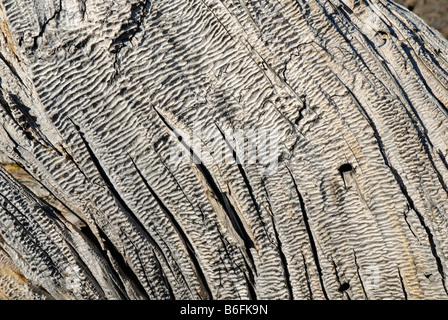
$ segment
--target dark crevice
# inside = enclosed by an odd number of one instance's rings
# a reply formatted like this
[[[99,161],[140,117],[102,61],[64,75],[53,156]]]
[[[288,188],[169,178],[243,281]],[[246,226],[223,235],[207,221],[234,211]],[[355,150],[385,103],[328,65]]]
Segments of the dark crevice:
[[[62,0],[59,0],[59,8],[56,9],[53,14],[48,20],[44,21],[40,28],[39,34],[37,36],[33,37],[33,45],[32,50],[34,50],[34,51],[38,49],[38,45],[37,43],[38,39],[42,37],[44,33],[49,22],[55,19],[60,15],[62,8]]]
[[[19,127],[21,127],[14,115],[13,116],[11,108],[9,104],[5,99],[2,94],[2,92],[0,92],[0,104],[5,112],[6,112],[8,116],[14,123],[16,125]]]
[[[217,193],[220,192],[217,186],[211,188],[215,195],[219,195],[222,197],[219,201],[224,210],[228,215],[231,221],[233,227],[243,241],[246,253],[250,263],[250,268],[248,268],[249,276],[252,281],[255,282],[253,272],[257,273],[256,272],[255,264],[250,249],[255,247],[252,240],[246,231],[243,224],[238,215],[233,207],[230,203],[226,195]],[[205,174],[202,170],[204,176],[209,177],[205,180],[215,182],[211,180],[211,175],[207,170]],[[211,186],[210,182],[209,184],[210,188]]]
[[[78,0],[78,4],[79,10],[81,14],[83,20],[85,19],[86,9],[86,1],[88,0]]]
[[[389,162],[387,158],[384,146],[382,140],[374,123],[362,106],[358,100],[348,87],[344,85],[355,104],[368,122],[372,129],[379,148],[379,150],[385,164],[389,169],[393,175],[402,193],[405,197],[409,206],[416,214],[421,224],[425,230],[427,235],[433,257],[435,259],[438,271],[441,276],[442,280],[442,284],[445,292],[448,296],[448,291],[445,284],[445,278],[443,265],[439,256],[438,255],[435,243],[430,228],[426,224],[424,219],[421,213],[416,208],[412,199],[409,195],[406,187],[401,177],[397,171]]]
[[[115,246],[111,243],[109,239],[103,232],[100,228],[96,228],[102,240],[105,250],[102,249],[102,247],[97,238],[89,227],[87,225],[81,228],[82,234],[93,243],[98,250],[103,253],[104,258],[106,259],[108,263],[111,267],[112,275],[114,280],[114,284],[120,294],[127,297],[126,291],[122,282],[121,281],[121,276],[117,273],[116,269],[117,265],[119,268],[126,276],[137,289],[137,291],[147,299],[149,299],[149,297],[146,293],[145,289],[141,286],[140,282],[134,272],[127,265],[123,259],[122,255],[116,250]],[[111,261],[109,256],[106,251],[108,251],[114,260],[115,261]]]
[[[243,273],[244,278],[245,278],[248,290],[249,300],[257,300],[257,297],[254,285],[254,281],[252,279],[248,279],[248,278],[246,274],[247,273]],[[245,267],[248,268],[248,266]]]
[[[27,107],[21,102],[19,97],[13,94],[8,94],[10,102],[9,104],[0,92],[0,104],[11,120],[19,129],[18,131],[26,137],[26,139],[42,146],[45,148],[50,148],[60,156],[62,155],[58,149],[54,147],[51,143],[41,132],[37,123],[37,119],[30,114],[30,108]]]
[[[56,300],[56,298],[48,291],[47,290],[41,283],[34,284],[33,281],[34,280],[26,279],[28,287],[33,291],[34,291],[44,296],[45,296],[46,299],[51,300]],[[4,254],[8,256],[9,260],[14,261],[12,257],[9,252],[5,251],[5,249],[1,245],[7,243],[4,238],[0,235],[0,249],[3,253]],[[15,252],[16,256],[21,256],[19,252],[15,249],[17,248],[9,247]],[[25,277],[25,276],[20,270],[20,276]]]
[[[90,182],[90,180],[84,172],[79,166],[78,164],[69,152],[64,148],[62,144],[60,144],[60,146],[63,151],[65,158],[66,159],[70,161],[70,162],[74,164],[78,171],[83,175],[86,180]]]
[[[235,269],[238,269],[244,277],[248,286],[248,293],[251,299],[256,299],[255,284],[253,277],[251,279],[251,274],[249,274],[249,279],[245,271],[250,269],[246,260],[247,259],[242,259],[243,264],[244,262],[244,267],[236,263],[234,259],[230,259],[230,264],[233,265],[231,269],[226,268],[225,272],[231,272],[229,271],[235,272]],[[219,235],[219,239],[223,245],[219,247],[226,253],[227,257],[232,257],[232,253],[228,251],[228,246],[231,246],[225,236],[221,233],[219,229],[217,231]],[[220,260],[225,267],[227,262],[225,262],[220,255]],[[239,249],[239,250],[243,256],[244,254],[239,247]]]
[[[308,271],[308,269],[305,257],[302,251],[301,253],[303,261],[305,275],[307,286],[309,293],[310,300],[313,300],[313,296],[312,292],[310,279]]]
[[[407,199],[410,206],[414,211],[416,213],[419,220],[421,224],[425,230],[427,234],[432,254],[435,259],[438,271],[441,276],[442,281],[442,285],[446,294],[448,295],[448,292],[445,283],[445,278],[443,265],[439,256],[438,255],[435,242],[432,234],[430,229],[426,224],[423,217],[415,207],[412,200],[407,193],[406,188],[400,178],[400,183],[399,181],[400,186],[402,189],[403,193]]]
[[[292,179],[294,187],[298,197],[305,227],[307,232],[311,249],[313,254],[314,260],[316,267],[323,294],[326,300],[329,299],[327,294],[325,288],[322,275],[322,270],[320,264],[317,250],[316,246],[309,222],[307,213],[304,201],[302,196],[298,189],[295,179],[292,173],[288,167],[286,167]]]
[[[306,109],[308,106],[306,100],[306,95],[301,95],[300,97],[303,104],[303,105],[299,110],[299,114],[294,123],[296,124],[294,125],[298,125],[300,121],[304,118],[304,116],[303,114]]]
[[[419,128],[410,111],[406,107],[405,110],[418,134],[419,139],[424,147],[430,161],[445,191],[448,195],[448,191],[440,174],[434,164],[429,149],[428,144],[432,149],[433,146],[428,134],[427,130],[423,122],[411,101],[407,93],[391,71],[387,64],[383,60],[381,64],[383,67],[393,79],[398,89],[403,96],[413,113],[413,114],[423,129],[423,131]],[[446,107],[441,102],[433,93],[431,89],[427,84],[417,65],[411,55],[410,55],[406,45],[403,42],[401,45],[409,60],[413,64],[414,70],[418,73],[423,84],[427,90],[439,104],[444,114],[447,115]],[[327,14],[330,21],[338,32],[344,39],[354,52],[357,52],[349,40],[344,33],[338,26],[335,20],[331,16]],[[347,14],[348,8],[344,3],[339,7],[334,8],[345,17],[347,21],[351,21],[350,17]],[[368,44],[375,55],[381,56],[376,49],[374,43],[360,31],[361,35],[366,42]],[[362,57],[357,53],[358,58],[369,71],[371,71],[369,67]],[[390,31],[395,38],[396,36],[392,28]],[[353,27],[358,30],[358,27],[352,23]],[[438,64],[436,59],[434,63]],[[388,87],[382,83],[385,88]],[[327,11],[323,8],[325,12]]]
[[[10,219],[14,221],[14,228],[20,228],[20,232],[16,230],[17,234],[21,237],[22,241],[26,241],[32,242],[34,247],[37,249],[35,254],[35,258],[40,260],[48,266],[49,272],[54,273],[62,274],[62,271],[58,265],[53,259],[54,255],[49,253],[45,250],[44,245],[37,240],[34,234],[40,232],[44,233],[44,230],[36,230],[36,228],[33,229],[30,225],[29,217],[26,217],[25,213],[22,211],[4,195],[0,193],[0,200],[2,198],[5,200],[0,201],[3,211],[9,215]],[[8,211],[7,205],[11,206],[14,212]],[[60,251],[60,249],[56,249],[58,250],[57,254],[64,256]],[[18,215],[23,216],[21,220]],[[24,240],[23,239],[23,238],[29,237],[28,239]],[[48,209],[44,211],[48,214]],[[43,227],[37,226],[41,229]],[[51,214],[54,216],[54,213]]]
[[[448,116],[447,110],[444,104],[435,96],[430,87],[427,83],[420,70],[417,64],[410,53],[410,49],[403,43],[401,45],[403,50],[406,54],[413,67],[413,70],[415,70],[422,82],[425,88],[433,98],[436,102],[440,109],[442,109],[442,113],[446,116]],[[433,147],[430,141],[425,128],[425,133],[424,138],[422,135],[418,127],[416,127],[417,132],[419,133],[419,137],[422,144],[424,148],[432,167],[433,168],[442,187],[445,192],[448,196],[448,189],[444,181],[442,176],[438,170],[433,160],[431,152],[425,140],[427,140],[431,147]],[[407,99],[409,104],[412,108],[415,114],[418,112],[413,108],[411,103],[407,97]],[[419,119],[422,126],[424,127],[422,121]]]
[[[86,263],[79,254],[75,247],[69,241],[65,241],[66,245],[70,248],[72,254],[77,257],[77,263],[81,268],[82,272],[86,273],[86,278],[90,280],[91,281],[88,281],[93,287],[96,292],[95,293],[99,296],[106,297],[106,295],[103,289],[99,283],[98,282],[98,281],[92,273],[90,269],[86,264]],[[114,284],[119,294],[121,299],[125,298],[121,289],[117,287],[115,283]]]
[[[418,134],[420,141],[424,148],[432,167],[434,170],[443,189],[448,196],[448,189],[444,181],[442,176],[435,165],[429,148],[433,146],[425,126],[417,111],[411,101],[408,95],[387,65],[383,62],[382,64],[389,74],[395,81],[396,86],[403,96],[423,130],[420,129],[409,110],[406,107],[405,110]],[[423,76],[415,60],[410,53],[411,49],[405,43],[401,43],[402,48],[412,65],[414,70],[422,81],[422,83],[431,96],[433,97],[444,114],[447,115],[447,108],[434,94]],[[350,44],[350,42],[331,16],[327,14],[332,24],[338,31],[341,36]],[[364,39],[371,47],[375,54],[379,55],[374,45],[370,39],[361,32],[360,32]],[[348,21],[352,21],[345,11],[338,8],[337,9]],[[438,63],[426,49],[425,51],[430,54],[433,62],[440,68]],[[359,58],[367,68],[370,70],[364,60],[357,54]],[[345,84],[335,75],[342,84],[349,90]],[[340,7],[348,9],[346,5],[344,4]],[[356,49],[351,44],[352,50]],[[388,87],[383,84],[386,88]],[[358,28],[354,25],[355,28]]]
[[[130,159],[136,171],[142,180],[144,184],[156,201],[158,205],[161,209],[167,216],[173,225],[174,228],[179,235],[181,239],[184,243],[189,256],[194,266],[199,281],[207,296],[201,298],[213,298],[210,288],[198,260],[194,249],[192,245],[187,236],[171,212],[152,188],[132,158],[129,156]]]
[[[347,292],[346,292],[350,287],[349,283],[345,282],[341,282],[338,272],[336,263],[332,260],[333,267],[334,269],[334,273],[336,277],[337,282],[339,286],[338,288],[338,292],[346,295],[348,300],[352,300],[351,299]]]
[[[110,52],[114,54],[119,53],[122,48],[129,42],[134,38],[137,33],[142,31],[141,26],[150,8],[151,4],[150,0],[144,0],[139,2],[131,4],[131,15],[130,20],[122,24],[117,36],[112,42],[110,46]]]
[[[364,283],[361,276],[360,272],[360,268],[357,261],[357,257],[355,252],[353,249],[354,261],[356,267],[356,271],[361,285],[362,290],[367,301],[369,299],[365,288]]]
[[[267,196],[266,200],[268,204],[271,215],[271,222],[273,227],[274,233],[276,239],[278,250],[279,255],[281,262],[285,275],[285,284],[286,284],[290,300],[293,300],[294,298],[293,290],[291,284],[291,279],[290,274],[288,268],[288,264],[287,259],[282,249],[282,241],[281,241],[279,236],[274,218],[274,215],[272,207],[268,198]],[[263,186],[265,190],[265,191],[267,195],[267,191],[265,186],[263,182]]]
[[[136,255],[139,263],[138,264],[141,268],[144,275],[148,289],[150,290],[154,297],[158,296],[155,291],[155,289],[153,285],[154,281],[148,276],[146,269],[146,263],[144,263],[141,257],[139,249],[125,231],[120,227],[120,230],[123,236],[131,243],[131,247]],[[172,288],[164,272],[161,264],[158,258],[154,249],[154,246],[150,246],[149,250],[151,250],[152,254],[155,264],[155,270],[157,270],[158,275],[162,281],[165,285],[165,289],[168,291],[168,295],[171,300],[175,298]],[[166,259],[163,255],[161,256]]]
[[[407,221],[409,211],[410,211],[409,205],[407,205],[407,210],[404,214],[404,218],[407,225],[413,236],[420,242],[417,236],[412,229],[410,224],[408,220]]]
[[[220,129],[216,123],[215,124],[215,125],[220,133],[226,144],[232,153],[233,158],[235,161],[237,165],[239,171],[243,179],[245,185],[249,193],[252,202],[255,208],[266,235],[268,235],[264,221],[260,209],[260,207],[255,197],[252,186],[251,185],[244,169],[238,156],[236,152],[233,148],[228,140],[225,136],[224,132]]]
[[[32,280],[27,279],[28,283],[28,285],[32,291],[34,291],[44,296],[49,300],[56,300],[45,288],[39,285],[32,283]]]
[[[88,143],[78,125],[77,125],[69,118],[79,135],[94,165],[108,189],[111,193],[121,211],[125,213],[129,221],[136,229],[140,231],[140,234],[144,235],[152,247],[156,248],[159,253],[165,258],[162,250],[144,226],[129,207],[119,193],[113,186],[108,176],[101,165],[99,159],[98,159]],[[165,280],[166,278],[162,269],[158,270]],[[169,282],[165,282],[166,286],[166,289],[171,290]],[[151,286],[151,282],[148,278],[148,285]],[[143,271],[146,268],[142,265]],[[167,265],[169,266],[169,264],[166,260]],[[136,250],[138,254],[138,251],[136,246]]]
[[[272,221],[274,232],[276,238],[279,256],[282,264],[285,275],[285,284],[286,284],[290,300],[293,300],[294,298],[293,290],[291,284],[291,277],[288,268],[288,263],[285,255],[282,249],[282,243],[279,237],[279,235],[276,227],[274,221]]]
[[[174,181],[191,206],[194,211],[199,210],[200,213],[203,221],[204,223],[206,219],[205,217],[205,214],[202,209],[200,205],[195,206],[187,195],[183,188],[181,186],[179,182],[176,178],[174,174],[170,169],[158,152],[156,151],[157,156],[158,156],[160,161],[165,168],[172,177]]]
[[[158,271],[159,269],[159,274],[162,278],[163,282],[164,282],[169,294],[170,299],[174,300],[175,299],[175,295],[172,287],[165,273],[164,271],[163,273],[163,268],[155,251],[154,248],[151,248],[153,256],[155,260],[157,268]],[[141,267],[142,266],[145,277],[147,280],[148,284],[150,284],[154,281],[149,277],[148,276],[146,270],[145,265],[144,265],[140,255],[139,251],[134,245],[134,248],[136,248],[136,253],[140,262]]]
[[[250,249],[255,247],[252,240],[246,231],[244,225],[235,209],[234,209],[226,195],[219,188],[214,180],[212,175],[196,154],[193,149],[188,146],[184,140],[172,127],[156,108],[153,108],[156,113],[167,128],[175,135],[177,139],[189,152],[194,164],[200,172],[223,209],[227,214],[231,222],[234,229],[244,242],[244,245],[247,256],[250,261],[251,268],[247,268],[251,279],[254,279],[252,271],[256,272],[255,264]]]
[[[448,170],[448,163],[445,156],[441,150],[438,150],[438,154],[440,159],[444,165],[446,167],[444,168]]]
[[[52,199],[67,212],[74,215],[78,219],[81,221],[81,225],[87,225],[87,222],[79,215],[68,206],[62,199],[58,197],[45,185],[42,182],[43,179],[40,179],[33,174],[22,164],[18,162],[14,162],[20,169],[31,177],[32,177],[34,182],[36,183],[49,194]],[[58,218],[68,222],[73,225],[73,223],[68,221],[67,220],[64,215],[60,210],[43,198],[36,195],[33,191],[26,187],[27,186],[21,185],[35,195],[39,200],[58,214]],[[78,226],[75,225],[75,228],[79,229]],[[50,210],[50,214],[53,215],[53,214]]]
[[[17,149],[22,146],[12,137],[9,131],[8,131],[6,127],[2,126],[3,129],[9,139],[14,145],[12,148],[14,152],[18,157],[23,159],[19,150]]]
[[[401,285],[402,290],[404,295],[404,300],[408,300],[408,296],[406,290],[402,276],[399,268],[398,267],[398,272],[399,278]]]
[[[174,217],[172,214],[153,190],[149,185],[147,181],[143,176],[133,160],[128,154],[129,159],[130,159],[143,182],[150,192],[155,199],[157,203],[162,210],[167,216],[170,221],[174,221]],[[191,254],[192,250],[191,244],[188,242],[188,239],[185,240],[181,238],[181,240],[185,245],[188,253]],[[186,237],[179,225],[176,223],[174,227],[178,234]],[[179,273],[183,281],[188,287],[191,292],[191,289],[188,284],[188,282],[182,272]],[[169,248],[162,236],[156,231],[162,242]],[[172,258],[174,264],[175,263],[178,269],[181,270],[181,268],[176,260],[177,259]],[[169,249],[168,250],[172,255],[172,251]],[[176,225],[181,230],[176,229]]]
[[[1,59],[10,70],[12,73],[25,88],[25,85],[23,81],[12,64],[0,53],[0,61]]]

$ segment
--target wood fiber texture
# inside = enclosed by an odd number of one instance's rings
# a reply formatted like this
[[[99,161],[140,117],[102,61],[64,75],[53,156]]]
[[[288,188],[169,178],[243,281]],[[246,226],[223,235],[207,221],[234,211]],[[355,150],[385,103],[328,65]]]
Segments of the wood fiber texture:
[[[447,299],[448,293],[448,41],[409,10],[388,0],[1,0],[0,13],[0,149],[3,167],[0,171],[0,298],[9,299]],[[240,132],[259,149],[247,162],[245,148],[230,133]],[[274,134],[266,151],[266,133]],[[231,157],[203,150],[222,150]],[[19,176],[29,179],[25,187]]]

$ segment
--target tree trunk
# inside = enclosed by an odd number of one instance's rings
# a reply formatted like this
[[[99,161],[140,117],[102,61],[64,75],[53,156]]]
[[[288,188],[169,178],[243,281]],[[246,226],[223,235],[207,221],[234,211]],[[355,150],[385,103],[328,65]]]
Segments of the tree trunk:
[[[0,299],[32,299],[446,299],[448,295],[448,41],[407,9],[388,0],[187,0],[183,1],[115,0],[2,0],[0,10],[0,149],[3,158],[0,173]]]

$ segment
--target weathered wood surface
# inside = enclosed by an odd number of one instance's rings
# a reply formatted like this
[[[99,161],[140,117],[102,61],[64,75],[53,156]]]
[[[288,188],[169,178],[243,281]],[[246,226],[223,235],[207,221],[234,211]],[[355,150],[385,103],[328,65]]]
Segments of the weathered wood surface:
[[[387,0],[188,0],[182,1],[112,0],[2,0],[0,10],[0,145],[4,169],[0,167],[0,299],[118,299],[446,299],[448,267],[448,41],[408,10]],[[257,147],[266,143],[265,132],[278,134],[274,147],[246,162],[245,149],[228,134],[231,130],[246,133]],[[203,151],[220,147],[231,156],[223,159],[216,153]],[[27,189],[18,174],[28,178]]]

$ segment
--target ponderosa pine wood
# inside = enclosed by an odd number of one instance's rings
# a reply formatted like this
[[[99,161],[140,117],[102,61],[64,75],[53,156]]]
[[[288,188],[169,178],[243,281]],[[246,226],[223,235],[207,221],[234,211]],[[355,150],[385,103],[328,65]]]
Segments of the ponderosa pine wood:
[[[0,149],[4,168],[0,168],[0,298],[14,299],[447,299],[448,263],[448,41],[407,9],[388,0],[52,0],[2,0],[0,10]],[[22,172],[30,182],[26,185],[13,172]]]

